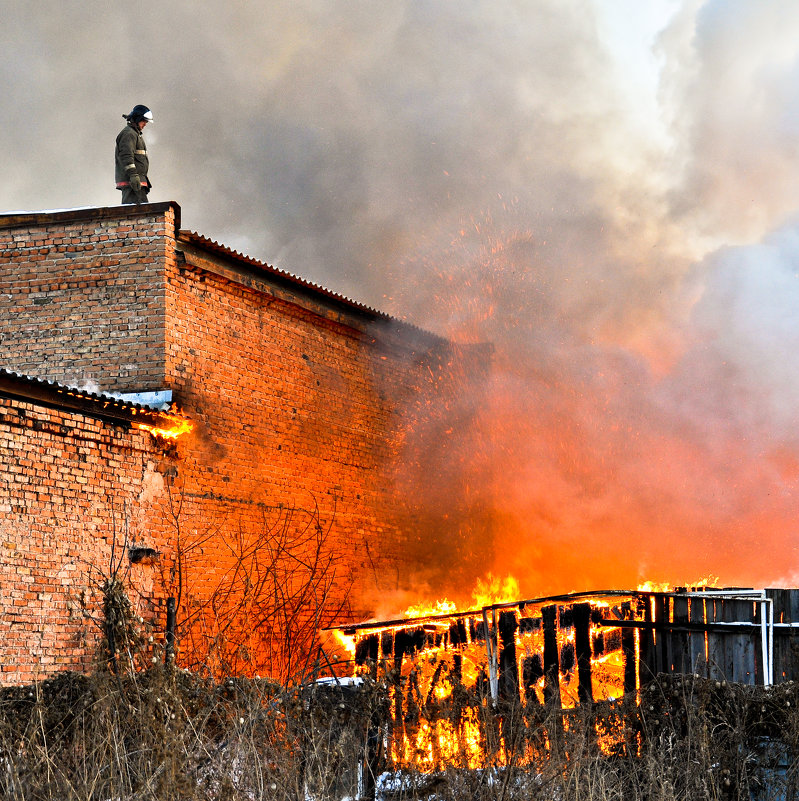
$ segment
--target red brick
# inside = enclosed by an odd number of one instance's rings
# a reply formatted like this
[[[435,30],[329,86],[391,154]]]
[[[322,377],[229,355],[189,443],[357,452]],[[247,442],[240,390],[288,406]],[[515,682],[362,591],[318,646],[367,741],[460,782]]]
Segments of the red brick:
[[[202,548],[202,562],[191,570],[192,592],[199,597],[212,591],[230,565],[229,542],[240,532],[264,532],[264,512],[274,508],[316,510],[333,543],[340,543],[336,605],[350,592],[351,615],[368,614],[376,586],[390,587],[400,569],[405,532],[400,528],[392,474],[400,444],[399,405],[428,391],[445,342],[303,286],[288,286],[267,269],[205,247],[175,232],[176,207],[120,211],[120,221],[56,213],[0,242],[0,268],[0,286],[8,286],[15,315],[0,315],[6,368],[71,385],[90,379],[104,391],[127,392],[169,388],[196,427],[167,457],[150,435],[66,411],[0,399],[0,448],[26,457],[0,463],[0,486],[10,486],[19,475],[37,494],[23,498],[22,512],[0,496],[0,533],[11,546],[0,566],[0,588],[26,589],[25,574],[38,593],[45,587],[50,600],[16,605],[19,625],[32,645],[44,630],[47,649],[64,648],[58,664],[83,668],[91,664],[93,627],[79,614],[71,614],[73,593],[92,587],[118,553],[124,534],[163,553],[161,565],[132,572],[145,614],[162,628],[162,601],[175,588],[161,581],[176,553],[177,530],[168,509],[167,485],[181,502],[180,533],[213,532]],[[43,660],[26,651],[3,681],[23,681],[40,667]],[[7,625],[0,613],[0,666],[8,663]],[[46,304],[33,303],[31,292],[48,292]],[[31,269],[32,255],[43,257]]]

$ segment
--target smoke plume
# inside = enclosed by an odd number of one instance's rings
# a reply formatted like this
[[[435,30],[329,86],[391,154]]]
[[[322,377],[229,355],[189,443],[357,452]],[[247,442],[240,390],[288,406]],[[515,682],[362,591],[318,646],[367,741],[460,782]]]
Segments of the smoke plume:
[[[67,0],[54,8],[12,0],[5,3],[0,64],[4,96],[0,142],[6,159],[0,201],[5,210],[116,204],[111,155],[123,113],[139,102],[151,106],[157,122],[147,129],[155,200],[175,199],[182,207],[184,225],[269,263],[462,342],[494,343],[491,375],[460,392],[455,445],[438,449],[428,427],[423,438],[428,468],[439,451],[459,455],[444,471],[479,524],[442,528],[432,544],[462,543],[473,568],[522,574],[527,593],[657,579],[679,582],[713,572],[729,583],[794,582],[799,566],[794,541],[799,473],[796,409],[799,369],[795,364],[799,188],[796,173],[799,7],[777,1],[669,0],[648,4],[627,0],[613,16],[601,0],[332,2],[281,0],[266,5],[235,1],[118,4]],[[430,515],[440,517],[441,486],[428,498]],[[655,8],[660,19],[635,28]],[[444,558],[431,573],[444,581]]]

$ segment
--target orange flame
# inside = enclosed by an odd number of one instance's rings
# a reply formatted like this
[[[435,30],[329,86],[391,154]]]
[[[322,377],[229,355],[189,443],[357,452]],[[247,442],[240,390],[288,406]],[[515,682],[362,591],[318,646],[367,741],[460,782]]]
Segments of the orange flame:
[[[513,577],[509,575],[504,578],[496,576],[489,572],[485,579],[479,579],[471,594],[474,604],[481,607],[520,599],[520,590],[518,581]]]
[[[147,431],[156,437],[167,439],[176,439],[183,434],[191,432],[194,428],[194,424],[186,418],[179,417],[175,415],[163,414],[160,418],[164,425],[152,425],[145,423],[134,423],[135,427],[141,430]]]
[[[354,658],[355,652],[355,636],[346,634],[340,630],[333,630],[337,645],[341,647],[347,654],[350,659]]]
[[[420,617],[449,614],[457,611],[457,605],[445,598],[431,603],[420,603],[409,606],[403,613],[403,617]]]
[[[661,582],[647,581],[638,585],[636,589],[645,592],[671,592],[675,590],[675,586],[667,582]],[[710,588],[718,587],[719,578],[711,574],[706,577],[693,581],[684,583],[683,586],[697,589],[701,587]]]
[[[484,579],[478,579],[476,584],[471,594],[471,603],[464,607],[457,604],[445,598],[434,601],[421,601],[406,608],[402,614],[406,617],[420,617],[451,614],[473,608],[479,608],[505,602],[519,600],[520,596],[519,582],[513,576],[499,577],[489,572]]]

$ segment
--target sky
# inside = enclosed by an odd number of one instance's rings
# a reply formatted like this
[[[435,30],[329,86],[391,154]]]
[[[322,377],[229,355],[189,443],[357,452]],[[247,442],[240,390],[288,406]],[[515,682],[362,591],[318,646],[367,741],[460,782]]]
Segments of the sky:
[[[434,420],[418,421],[413,464],[436,465],[458,488],[464,513],[458,526],[428,540],[436,547],[460,541],[495,572],[525,574],[531,593],[647,579],[680,582],[715,573],[725,582],[788,583],[799,580],[796,543],[799,479],[799,324],[799,183],[796,170],[799,114],[799,5],[785,0],[394,0],[279,0],[265,4],[240,0],[36,3],[0,0],[4,175],[0,188],[2,211],[114,205],[113,144],[124,114],[140,102],[152,108],[156,122],[146,129],[154,200],[174,200],[181,206],[183,226],[327,288],[464,343],[491,342],[496,350],[490,374],[462,387],[456,443],[443,444]],[[443,490],[427,497],[432,515],[442,515]],[[433,569],[431,584],[446,581]]]

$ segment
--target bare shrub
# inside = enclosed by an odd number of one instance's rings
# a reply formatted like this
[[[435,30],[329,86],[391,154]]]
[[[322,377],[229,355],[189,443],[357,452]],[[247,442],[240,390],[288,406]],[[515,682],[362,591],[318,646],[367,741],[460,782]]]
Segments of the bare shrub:
[[[194,670],[207,670],[217,677],[228,675],[267,675],[288,684],[304,681],[319,671],[318,630],[339,620],[348,608],[348,591],[337,573],[340,557],[331,537],[332,521],[323,521],[318,510],[282,507],[263,507],[261,527],[253,531],[241,526],[232,531],[216,531],[216,548],[222,552],[221,565],[210,565],[194,553],[206,539],[183,541],[176,555],[174,576],[167,581],[179,599],[177,636],[180,664]]]

